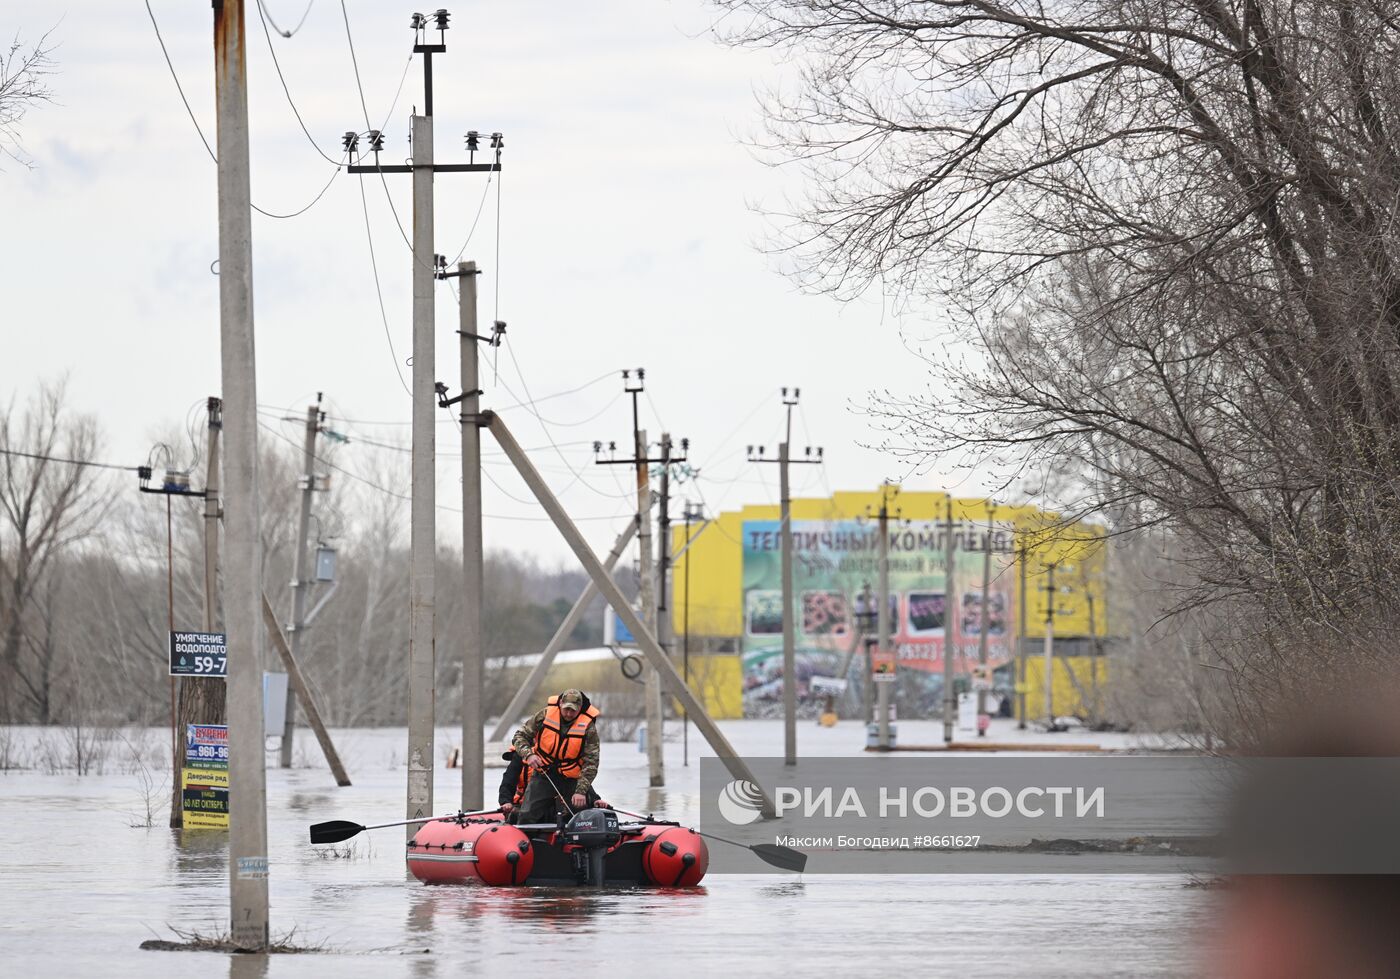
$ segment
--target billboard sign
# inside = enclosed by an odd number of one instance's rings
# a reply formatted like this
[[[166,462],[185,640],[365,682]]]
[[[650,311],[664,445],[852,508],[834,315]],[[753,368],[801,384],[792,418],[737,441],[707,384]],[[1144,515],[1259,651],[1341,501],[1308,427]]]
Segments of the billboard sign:
[[[994,523],[989,535],[986,523],[955,522],[954,596],[949,598],[946,577],[947,524],[890,522],[889,528],[890,641],[880,660],[910,682],[908,693],[931,710],[938,706],[945,649],[953,649],[955,673],[967,676],[976,662],[983,629],[987,632],[989,662],[994,666],[1008,660],[1014,647],[1015,535],[1011,524]],[[874,520],[793,520],[794,613],[799,699],[814,704],[813,677],[834,677],[843,663],[850,662],[849,676],[863,672],[866,633],[860,624],[874,600],[867,597],[879,581],[879,527]],[[745,713],[749,716],[776,715],[781,710],[782,650],[781,525],[776,519],[743,522],[743,649]],[[990,544],[991,566],[984,613],[982,589],[985,542]]]

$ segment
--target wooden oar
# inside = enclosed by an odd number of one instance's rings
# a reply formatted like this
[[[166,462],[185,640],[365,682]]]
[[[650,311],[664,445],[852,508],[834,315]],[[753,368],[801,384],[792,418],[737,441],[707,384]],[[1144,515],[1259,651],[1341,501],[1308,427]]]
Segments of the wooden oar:
[[[310,828],[310,843],[315,844],[335,843],[349,839],[364,831],[382,828],[421,824],[436,821],[450,821],[462,818],[500,812],[499,808],[470,812],[460,812],[454,815],[429,817],[367,826],[344,820],[337,820],[314,824]]]
[[[765,862],[780,869],[798,873],[803,873],[808,858],[806,854],[791,848],[775,844],[746,844],[692,829],[699,836],[748,849]],[[652,817],[617,809],[618,813],[638,818],[646,822],[652,822]]]

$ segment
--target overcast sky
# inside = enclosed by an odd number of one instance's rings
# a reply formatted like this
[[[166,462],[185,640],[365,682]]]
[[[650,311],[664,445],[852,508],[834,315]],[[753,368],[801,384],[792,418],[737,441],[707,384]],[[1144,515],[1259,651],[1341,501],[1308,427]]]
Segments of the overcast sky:
[[[766,222],[754,205],[778,206],[801,187],[796,171],[765,167],[744,143],[761,125],[755,92],[781,78],[770,53],[729,50],[703,34],[714,14],[699,0],[616,0],[595,4],[549,2],[456,4],[445,54],[434,58],[437,160],[465,160],[462,136],[468,128],[506,133],[505,171],[498,185],[480,174],[438,175],[435,250],[457,256],[480,206],[480,219],[463,255],[481,264],[481,320],[510,324],[496,379],[486,354],[484,405],[501,411],[596,544],[605,550],[631,503],[625,470],[593,466],[592,439],[628,441],[632,417],[618,372],[640,365],[648,371],[643,426],[690,438],[704,499],[716,509],[777,500],[777,467],[745,464],[744,446],[762,441],[774,454],[783,418],[779,386],[803,389],[793,442],[824,445],[828,464],[794,469],[794,495],[872,488],[904,465],[858,444],[878,439],[854,407],[872,387],[914,390],[926,377],[900,335],[931,332],[923,319],[898,320],[875,298],[851,304],[800,294],[761,251]],[[32,171],[8,162],[0,174],[5,320],[0,393],[25,397],[42,378],[69,375],[71,404],[102,419],[105,462],[142,463],[160,434],[199,419],[204,399],[219,390],[216,171],[181,103],[142,0],[19,5],[19,29],[26,40],[54,27],[57,103],[32,109],[23,126]],[[332,427],[352,437],[407,446],[410,331],[411,260],[379,180],[334,173],[302,133],[283,93],[253,4],[248,20],[252,199],[268,212],[297,212],[331,181],[320,202],[293,220],[253,217],[259,402],[272,429],[299,444],[298,414],[323,390]],[[272,37],[292,98],[322,150],[338,158],[343,131],[365,128],[339,0],[314,0],[302,28],[291,39]],[[413,40],[407,5],[351,0],[347,5],[369,115],[386,133],[386,160],[406,157],[409,114],[422,103],[421,63],[414,61],[394,104]],[[176,71],[206,136],[213,142],[212,18],[208,3],[150,0]],[[498,455],[486,467],[486,545],[526,549],[552,561],[568,552]],[[356,440],[336,450],[339,465],[365,476],[396,468],[406,482],[409,455]],[[459,390],[455,301],[444,285],[437,293],[438,378]],[[457,432],[450,422],[439,425],[439,502],[459,505]],[[405,230],[411,218],[410,177],[384,178]],[[307,0],[265,0],[272,18],[294,28]],[[361,200],[363,187],[388,324],[381,322]],[[440,536],[449,541],[459,533],[456,514],[441,511]],[[543,423],[515,402],[584,389],[538,402]],[[906,488],[941,488],[937,477],[922,477]]]

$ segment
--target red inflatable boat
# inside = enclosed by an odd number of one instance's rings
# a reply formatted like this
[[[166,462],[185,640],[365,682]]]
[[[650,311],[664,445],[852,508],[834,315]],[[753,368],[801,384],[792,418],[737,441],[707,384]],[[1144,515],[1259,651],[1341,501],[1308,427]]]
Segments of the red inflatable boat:
[[[620,822],[616,811],[589,808],[576,813],[567,823],[512,826],[499,814],[446,816],[422,825],[407,846],[407,865],[413,876],[429,884],[481,883],[491,885],[630,885],[691,888],[700,882],[708,868],[708,851],[701,835],[676,823],[657,821]]]

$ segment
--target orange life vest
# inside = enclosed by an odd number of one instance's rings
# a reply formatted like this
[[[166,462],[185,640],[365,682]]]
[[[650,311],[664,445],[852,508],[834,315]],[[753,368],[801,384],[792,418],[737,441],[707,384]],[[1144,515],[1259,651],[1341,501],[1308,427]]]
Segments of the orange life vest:
[[[522,764],[520,772],[517,778],[516,785],[512,801],[513,805],[518,806],[522,804],[526,787],[528,782],[530,771],[529,766]]]
[[[580,712],[572,724],[565,731],[558,702],[558,695],[549,698],[542,725],[535,742],[535,752],[551,767],[567,778],[576,778],[583,772],[579,759],[582,754],[586,732],[600,712],[592,705]]]

